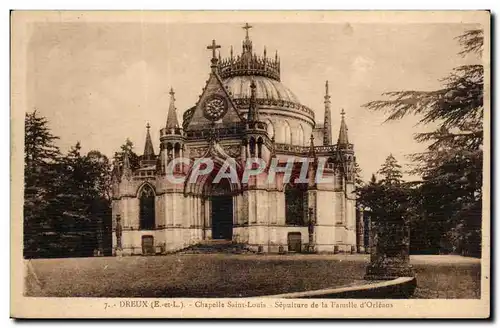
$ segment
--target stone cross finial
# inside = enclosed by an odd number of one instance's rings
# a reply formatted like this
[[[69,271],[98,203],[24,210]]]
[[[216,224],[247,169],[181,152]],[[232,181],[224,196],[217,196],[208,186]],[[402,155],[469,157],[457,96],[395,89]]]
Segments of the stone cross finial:
[[[345,112],[343,108],[341,109],[341,113],[342,119],[345,115]]]
[[[221,46],[216,44],[216,41],[214,40],[212,40],[212,44],[208,46],[207,45],[207,49],[212,50],[212,58],[216,58],[216,49],[222,48],[221,47]]]
[[[149,131],[150,127],[149,121],[146,126],[146,127]]]
[[[252,26],[247,23],[245,23],[245,24],[242,28],[246,30],[246,38],[249,38],[249,29],[253,28],[253,26]]]

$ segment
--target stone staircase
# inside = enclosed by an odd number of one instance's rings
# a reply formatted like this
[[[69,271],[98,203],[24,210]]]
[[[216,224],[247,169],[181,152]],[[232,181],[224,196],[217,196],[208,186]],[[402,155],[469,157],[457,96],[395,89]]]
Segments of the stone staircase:
[[[183,249],[176,252],[178,254],[213,254],[217,253],[230,254],[249,254],[256,253],[248,248],[247,244],[236,243],[232,241],[228,240],[207,240],[194,245],[189,246]]]

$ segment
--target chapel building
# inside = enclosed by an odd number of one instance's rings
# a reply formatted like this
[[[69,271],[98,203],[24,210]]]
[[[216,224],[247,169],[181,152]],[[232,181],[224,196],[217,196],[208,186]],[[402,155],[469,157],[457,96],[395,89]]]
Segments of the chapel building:
[[[121,255],[162,254],[180,250],[192,245],[219,240],[233,241],[257,252],[350,252],[363,251],[364,232],[362,219],[357,221],[354,179],[355,155],[353,145],[349,142],[347,125],[342,111],[336,141],[332,135],[331,104],[327,81],[325,87],[323,124],[318,124],[313,110],[302,104],[297,96],[282,83],[280,75],[280,57],[267,55],[265,48],[262,56],[255,55],[249,33],[251,26],[245,24],[246,35],[242,43],[242,53],[235,55],[231,46],[229,59],[217,56],[216,49],[220,48],[214,40],[208,48],[212,55],[208,80],[196,104],[184,112],[182,123],[178,120],[174,91],[170,90],[170,102],[165,122],[160,131],[160,148],[157,153],[153,146],[148,123],[144,150],[138,168],[133,168],[126,152],[121,163],[115,163],[112,180],[113,252]],[[270,164],[274,159],[283,168],[291,156],[297,160],[289,183],[283,183],[284,173],[278,172],[272,182],[268,179],[269,169],[243,183],[225,178],[213,184],[214,177],[227,159],[234,160],[239,177],[244,170],[247,158],[256,157]],[[212,174],[199,177],[195,183],[188,183],[194,171],[190,165],[175,165],[174,176],[185,179],[183,183],[172,182],[167,176],[170,163],[177,158],[211,158],[216,166]],[[307,172],[307,182],[295,183],[302,165],[297,159],[314,159]],[[321,169],[323,178],[333,180],[328,183],[320,183],[314,178]]]

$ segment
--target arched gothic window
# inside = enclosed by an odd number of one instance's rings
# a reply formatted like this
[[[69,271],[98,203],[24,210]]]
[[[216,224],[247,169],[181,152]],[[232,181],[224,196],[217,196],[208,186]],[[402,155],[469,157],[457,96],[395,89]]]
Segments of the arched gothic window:
[[[153,188],[149,185],[146,184],[141,190],[139,194],[140,212],[140,230],[151,230],[155,228],[155,194]]]
[[[263,140],[260,136],[257,140],[257,157],[262,158],[262,150]]]
[[[288,122],[286,120],[284,123],[284,143],[289,144],[293,143],[292,142],[292,135],[290,126]]]
[[[305,145],[304,140],[304,131],[302,125],[299,125],[298,129],[297,130],[297,136],[296,145],[303,146]]]
[[[267,120],[267,133],[269,137],[269,138],[273,138],[275,136],[275,132],[273,123],[269,120]]]
[[[308,223],[307,220],[308,202],[307,187],[299,184],[295,185],[288,184],[285,188],[285,197],[286,225],[305,225]]]
[[[249,150],[251,158],[256,156],[256,141],[254,137],[251,137],[249,143]]]

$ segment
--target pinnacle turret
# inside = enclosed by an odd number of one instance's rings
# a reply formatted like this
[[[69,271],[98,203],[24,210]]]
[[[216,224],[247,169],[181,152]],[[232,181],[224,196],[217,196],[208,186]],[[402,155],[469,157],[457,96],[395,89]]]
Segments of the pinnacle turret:
[[[256,99],[256,85],[254,80],[252,79],[250,86],[251,90],[251,95],[249,104],[249,108],[247,116],[247,121],[250,122],[255,122],[259,120],[258,109],[258,107]]]
[[[331,145],[332,141],[331,122],[330,100],[329,89],[329,84],[328,79],[325,84],[325,90],[324,103],[325,109],[323,134],[324,132],[323,141],[323,145],[328,146],[326,145]]]
[[[169,92],[170,96],[170,103],[167,117],[166,128],[168,130],[180,128],[179,127],[175,105],[175,93],[172,87]]]
[[[153,160],[155,159],[155,155],[153,146],[150,133],[150,125],[151,124],[147,123],[146,128],[147,128],[145,144],[144,151],[142,159],[145,160]]]
[[[342,109],[341,114],[341,122],[340,127],[338,140],[337,145],[340,147],[346,147],[348,144],[349,146],[348,134],[348,130],[347,126],[345,122],[345,113],[344,109]]]
[[[310,141],[309,152],[308,156],[311,158],[316,158],[316,155],[314,141],[314,137],[312,133],[310,136]]]
[[[130,163],[128,151],[125,151],[123,155],[123,166],[121,172],[122,170],[122,178],[128,179],[132,176],[132,172]]]

